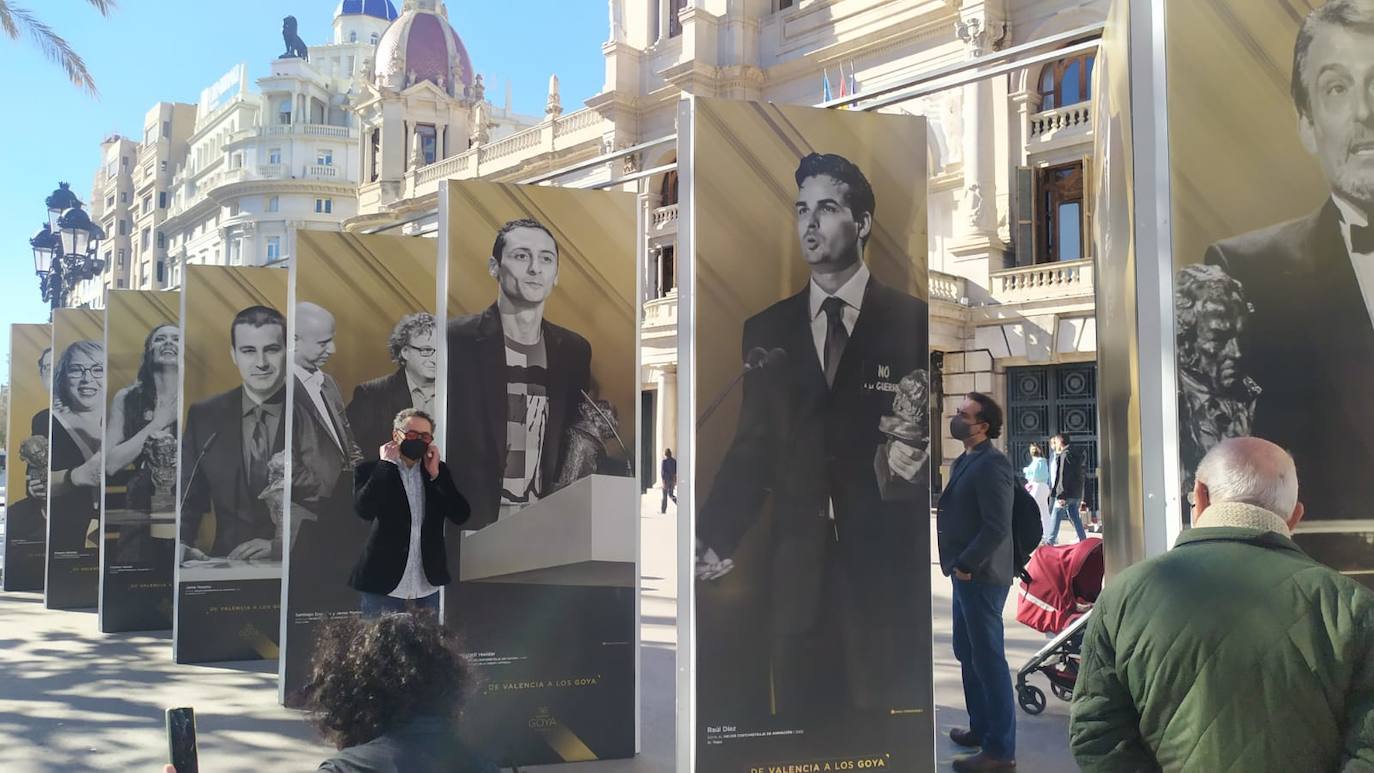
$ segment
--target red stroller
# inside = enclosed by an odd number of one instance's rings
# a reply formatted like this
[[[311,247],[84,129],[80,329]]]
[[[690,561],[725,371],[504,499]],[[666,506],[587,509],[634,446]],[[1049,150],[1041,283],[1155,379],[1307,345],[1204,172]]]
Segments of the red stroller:
[[[1084,628],[1090,617],[1092,604],[1100,593],[1104,579],[1103,540],[1091,537],[1077,543],[1061,546],[1041,545],[1032,555],[1026,569],[1031,579],[1021,584],[1017,616],[1018,621],[1038,631],[1055,635],[1050,642],[1018,670],[1016,684],[1017,700],[1022,709],[1033,716],[1046,708],[1046,696],[1040,688],[1027,683],[1027,678],[1037,672],[1044,674],[1050,682],[1051,691],[1058,699],[1071,700],[1077,676]]]

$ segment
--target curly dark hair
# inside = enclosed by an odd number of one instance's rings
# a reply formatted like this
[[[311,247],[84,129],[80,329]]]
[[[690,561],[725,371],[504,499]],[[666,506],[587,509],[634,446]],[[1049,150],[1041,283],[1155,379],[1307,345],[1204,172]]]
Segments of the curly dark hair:
[[[971,392],[966,395],[966,398],[975,402],[979,405],[979,421],[987,423],[989,428],[987,434],[987,438],[994,439],[1001,436],[1004,421],[1001,407],[993,398],[985,394],[977,392]]]
[[[463,656],[458,634],[441,626],[434,613],[388,614],[374,620],[344,619],[329,622],[322,628],[312,662],[311,679],[305,689],[306,704],[315,725],[327,740],[340,749],[366,743],[420,715],[458,716],[475,681],[473,670]]]

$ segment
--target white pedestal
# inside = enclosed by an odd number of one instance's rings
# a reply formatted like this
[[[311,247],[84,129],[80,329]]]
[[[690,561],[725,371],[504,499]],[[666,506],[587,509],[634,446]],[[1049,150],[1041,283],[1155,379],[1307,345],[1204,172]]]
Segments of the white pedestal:
[[[562,585],[634,587],[636,578],[636,522],[639,500],[636,478],[594,475],[582,479],[548,497],[481,530],[464,536],[461,542],[460,580],[464,582],[501,582]]]

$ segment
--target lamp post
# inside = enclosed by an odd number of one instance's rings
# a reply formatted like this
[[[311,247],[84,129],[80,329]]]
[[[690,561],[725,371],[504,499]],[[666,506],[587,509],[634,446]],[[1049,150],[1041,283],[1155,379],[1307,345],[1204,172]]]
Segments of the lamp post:
[[[100,241],[106,238],[103,230],[91,221],[78,198],[70,190],[68,182],[61,182],[57,190],[47,197],[48,221],[30,240],[35,262],[35,271],[40,280],[40,287],[44,300],[49,301],[53,310],[66,305],[68,295],[77,282],[96,277],[105,269],[104,261],[96,257]]]

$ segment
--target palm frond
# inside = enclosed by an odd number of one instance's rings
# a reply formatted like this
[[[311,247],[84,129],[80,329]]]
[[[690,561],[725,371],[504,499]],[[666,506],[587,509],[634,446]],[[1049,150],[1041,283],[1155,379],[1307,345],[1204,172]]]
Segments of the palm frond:
[[[18,38],[20,30],[26,33],[47,58],[62,67],[71,83],[96,98],[99,94],[93,79],[84,62],[66,40],[26,9],[9,5],[0,0],[0,27],[12,38]],[[90,0],[97,3],[102,0]]]
[[[116,0],[87,0],[102,16],[108,17],[113,11],[117,9],[117,4]]]
[[[14,20],[9,4],[4,0],[0,0],[0,29],[5,35],[13,40],[17,40],[21,34],[18,26]]]

